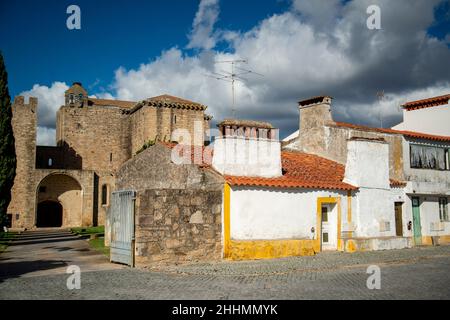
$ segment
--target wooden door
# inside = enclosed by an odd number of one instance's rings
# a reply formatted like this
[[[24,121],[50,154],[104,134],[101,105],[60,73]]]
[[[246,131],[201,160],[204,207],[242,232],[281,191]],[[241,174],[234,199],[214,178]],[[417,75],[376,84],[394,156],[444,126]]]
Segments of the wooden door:
[[[403,236],[403,227],[402,208],[402,204],[404,204],[400,202],[396,202],[395,205],[395,214],[396,232],[396,236],[400,236],[399,237]]]

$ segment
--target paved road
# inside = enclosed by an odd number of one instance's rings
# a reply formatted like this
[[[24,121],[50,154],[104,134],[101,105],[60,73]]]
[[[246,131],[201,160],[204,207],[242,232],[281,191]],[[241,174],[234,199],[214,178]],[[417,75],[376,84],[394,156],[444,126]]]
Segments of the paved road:
[[[116,269],[121,268],[121,266],[109,263],[108,258],[99,252],[92,250],[86,240],[71,233],[67,230],[50,230],[32,231],[28,231],[17,237],[14,241],[0,257],[0,283],[6,278],[9,279],[18,277],[25,278],[37,276],[53,275],[58,274],[65,274],[68,265],[78,265],[83,270],[90,271]]]
[[[310,257],[299,257],[273,260],[242,262],[199,263],[187,265],[153,268],[149,270],[137,270],[109,264],[106,258],[90,250],[84,240],[74,239],[65,241],[49,238],[49,242],[44,244],[24,244],[10,247],[0,258],[0,299],[191,299],[450,299],[450,246],[428,247],[400,250],[349,254],[345,253],[325,253]],[[67,274],[63,273],[67,264],[78,263],[82,270],[80,290],[68,290],[66,286]],[[366,285],[368,265],[377,264],[381,270],[381,290],[369,290]],[[20,272],[16,271],[14,261],[27,265],[29,260],[36,266],[40,264],[45,268],[22,268]],[[36,262],[39,258],[46,262]]]

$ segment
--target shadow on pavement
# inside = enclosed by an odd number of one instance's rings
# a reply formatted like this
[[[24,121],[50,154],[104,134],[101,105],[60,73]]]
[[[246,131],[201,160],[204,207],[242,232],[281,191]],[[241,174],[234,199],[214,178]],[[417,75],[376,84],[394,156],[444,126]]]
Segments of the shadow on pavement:
[[[19,277],[26,274],[33,272],[53,269],[62,267],[67,266],[67,263],[61,260],[39,260],[37,261],[32,261],[10,262],[2,262],[0,265],[0,283],[7,279]]]

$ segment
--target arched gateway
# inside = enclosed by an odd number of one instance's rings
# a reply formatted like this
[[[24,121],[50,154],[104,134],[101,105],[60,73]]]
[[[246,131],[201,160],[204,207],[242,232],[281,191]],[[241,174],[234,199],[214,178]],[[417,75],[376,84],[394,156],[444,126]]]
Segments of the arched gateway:
[[[38,185],[36,199],[36,218],[35,223],[36,227],[64,227],[77,226],[81,225],[82,219],[82,188],[79,182],[69,175],[63,174],[51,174],[43,179]]]

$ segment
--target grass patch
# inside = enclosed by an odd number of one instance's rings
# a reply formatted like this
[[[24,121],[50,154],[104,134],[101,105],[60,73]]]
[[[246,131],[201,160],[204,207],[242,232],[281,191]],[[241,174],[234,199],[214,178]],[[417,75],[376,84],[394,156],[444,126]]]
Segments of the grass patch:
[[[98,226],[96,227],[83,227],[71,228],[71,231],[79,235],[85,235],[100,234],[104,234],[104,226]]]
[[[104,237],[98,237],[100,238],[90,239],[89,242],[90,246],[94,249],[100,252],[109,257],[110,253],[110,248],[105,246],[104,241]]]
[[[12,232],[0,232],[0,253],[6,250],[11,240],[15,238],[17,234],[18,233]]]

